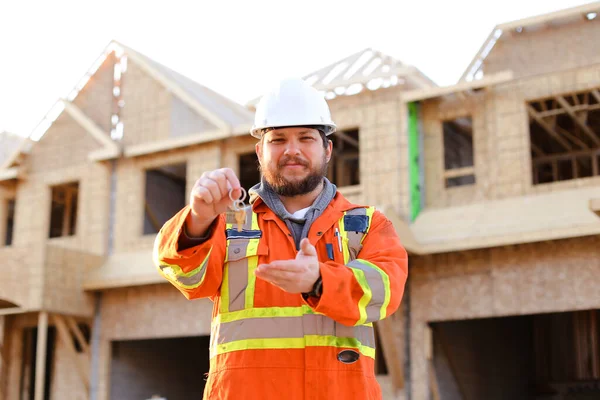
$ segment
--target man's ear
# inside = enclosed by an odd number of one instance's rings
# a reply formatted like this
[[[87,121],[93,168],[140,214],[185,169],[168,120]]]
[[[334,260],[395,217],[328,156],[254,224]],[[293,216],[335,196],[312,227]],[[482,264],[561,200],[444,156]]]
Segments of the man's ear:
[[[326,158],[327,162],[329,162],[331,158],[332,154],[333,143],[331,140],[327,139],[328,141],[326,152]]]
[[[259,163],[262,157],[262,147],[263,139],[260,140],[260,141],[256,143],[255,147],[255,151],[259,161]]]

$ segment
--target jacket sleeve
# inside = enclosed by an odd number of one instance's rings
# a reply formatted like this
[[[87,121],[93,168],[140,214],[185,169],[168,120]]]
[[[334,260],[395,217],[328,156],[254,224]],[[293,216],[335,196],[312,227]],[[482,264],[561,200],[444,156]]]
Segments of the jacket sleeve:
[[[222,279],[226,245],[225,232],[225,221],[222,215],[217,218],[211,226],[207,240],[195,246],[184,249],[180,249],[181,244],[180,237],[183,233],[185,221],[190,211],[188,205],[163,225],[154,242],[153,261],[160,274],[184,294],[185,298],[192,299],[215,296],[218,292]]]
[[[304,301],[315,311],[323,314],[342,324],[350,326],[368,323],[383,319],[394,313],[399,308],[408,274],[408,256],[391,222],[380,211],[374,211],[371,226],[363,240],[363,246],[356,259],[345,265],[331,261],[319,263],[322,280],[322,294],[320,298],[310,297]]]

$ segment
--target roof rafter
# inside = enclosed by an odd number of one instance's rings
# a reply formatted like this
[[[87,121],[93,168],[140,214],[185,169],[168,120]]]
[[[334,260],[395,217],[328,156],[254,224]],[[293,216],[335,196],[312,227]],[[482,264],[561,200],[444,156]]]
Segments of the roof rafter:
[[[572,108],[570,104],[565,100],[563,96],[555,96],[558,102],[568,113],[575,121],[579,127],[583,130],[584,133],[590,137],[595,144],[600,146],[600,139],[596,135],[580,118],[575,112]]]

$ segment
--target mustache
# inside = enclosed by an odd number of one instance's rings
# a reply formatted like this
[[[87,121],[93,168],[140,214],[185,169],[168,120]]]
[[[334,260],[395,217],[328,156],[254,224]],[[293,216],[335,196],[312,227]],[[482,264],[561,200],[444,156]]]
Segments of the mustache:
[[[304,160],[300,158],[287,156],[288,157],[283,157],[280,161],[278,165],[279,167],[283,167],[284,165],[292,163],[295,164],[301,165],[305,167],[308,167],[309,165],[308,161]]]

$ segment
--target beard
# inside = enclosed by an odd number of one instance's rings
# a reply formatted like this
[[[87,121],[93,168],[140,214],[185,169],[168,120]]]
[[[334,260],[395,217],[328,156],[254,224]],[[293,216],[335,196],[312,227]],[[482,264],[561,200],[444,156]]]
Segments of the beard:
[[[263,163],[259,163],[259,169],[266,181],[278,195],[285,197],[292,197],[306,194],[312,192],[322,183],[327,172],[328,165],[325,154],[321,161],[320,165],[313,167],[306,161],[295,157],[282,157],[276,168],[272,169],[268,167],[262,168]],[[295,181],[291,181],[285,178],[282,172],[284,165],[291,162],[309,168],[309,174],[303,179]]]

